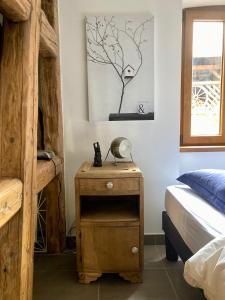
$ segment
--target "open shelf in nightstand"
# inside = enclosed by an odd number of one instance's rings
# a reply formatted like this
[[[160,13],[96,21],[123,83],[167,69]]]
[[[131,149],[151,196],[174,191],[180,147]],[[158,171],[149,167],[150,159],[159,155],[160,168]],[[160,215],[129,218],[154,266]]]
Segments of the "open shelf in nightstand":
[[[81,212],[80,216],[81,222],[111,222],[115,221],[116,222],[121,221],[126,222],[139,222],[139,195],[126,196],[122,196],[81,196]]]

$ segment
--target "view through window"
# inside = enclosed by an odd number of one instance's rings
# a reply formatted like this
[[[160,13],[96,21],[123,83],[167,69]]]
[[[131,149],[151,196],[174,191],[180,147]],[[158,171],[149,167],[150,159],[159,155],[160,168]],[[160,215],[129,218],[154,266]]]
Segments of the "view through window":
[[[223,48],[223,33],[224,27],[223,22],[213,21],[194,21],[193,26],[192,62],[192,98],[191,121],[191,136],[214,135],[219,135],[221,131],[220,125],[221,109],[221,83]]]

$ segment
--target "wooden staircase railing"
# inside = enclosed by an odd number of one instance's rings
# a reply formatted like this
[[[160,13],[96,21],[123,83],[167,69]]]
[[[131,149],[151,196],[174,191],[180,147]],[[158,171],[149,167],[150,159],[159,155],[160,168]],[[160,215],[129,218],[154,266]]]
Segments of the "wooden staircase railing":
[[[58,26],[57,0],[0,0],[0,11],[4,16],[3,35],[0,44],[0,178],[7,177],[18,178],[22,191],[21,208],[17,207],[13,213],[4,223],[0,229],[0,299],[9,300],[32,300],[33,263],[34,238],[37,208],[37,192],[44,187],[47,199],[48,236],[48,242],[49,252],[59,252],[65,247],[65,233],[63,151],[62,109],[61,104]],[[49,162],[37,162],[37,135],[38,101],[39,96],[42,100],[44,120],[44,144],[46,150],[52,149],[57,155],[56,166]],[[0,204],[2,189],[0,180]]]

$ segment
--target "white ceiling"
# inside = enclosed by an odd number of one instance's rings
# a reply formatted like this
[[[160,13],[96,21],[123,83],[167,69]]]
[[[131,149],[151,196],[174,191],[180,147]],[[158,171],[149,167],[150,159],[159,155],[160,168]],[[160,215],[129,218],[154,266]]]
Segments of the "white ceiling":
[[[216,5],[225,5],[225,0],[182,0],[183,6],[184,7],[190,7],[199,6]]]

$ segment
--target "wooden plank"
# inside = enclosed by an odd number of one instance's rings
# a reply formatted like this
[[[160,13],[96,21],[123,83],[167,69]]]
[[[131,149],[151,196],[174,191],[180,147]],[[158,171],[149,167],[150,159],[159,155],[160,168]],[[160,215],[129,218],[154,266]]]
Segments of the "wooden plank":
[[[42,100],[44,131],[44,144],[46,150],[54,150],[57,156],[63,159],[63,143],[62,120],[61,93],[60,84],[60,75],[59,66],[57,62],[58,58],[54,59],[48,58],[40,58],[40,75],[39,79],[40,83],[40,96]]]
[[[49,22],[53,28],[58,30],[58,7],[57,0],[42,0],[41,3],[41,7],[43,11],[44,11]]]
[[[9,21],[5,20],[3,29],[4,35],[2,50],[2,56],[0,72],[0,115],[1,113],[0,122],[0,129],[1,138],[0,157],[1,161],[0,166],[0,170],[1,176],[21,178],[21,152],[22,147],[21,140],[22,124],[21,115],[22,87],[23,89],[22,78],[22,65],[21,65],[23,49],[22,34],[22,29],[20,24],[16,24]],[[17,105],[15,105],[15,99],[17,99]]]
[[[61,203],[63,190],[61,182],[62,178],[60,174],[50,182],[45,189],[45,193],[47,200],[47,249],[48,253],[57,253],[63,251],[65,244],[64,219],[61,215],[62,212],[61,207]]]
[[[140,259],[140,266],[142,270],[144,267],[144,179],[143,174],[140,178],[140,199],[139,210],[140,228],[140,254],[141,252]]]
[[[64,155],[63,150],[63,135],[62,114],[61,91],[60,68],[59,56],[57,52],[57,58],[40,58],[40,96],[42,100],[44,123],[44,144],[46,150],[54,150],[57,156],[63,160]],[[62,163],[62,171],[57,178],[52,181],[46,188],[45,191],[47,195],[47,221],[48,225],[47,228],[48,252],[58,252],[63,250],[65,246],[66,235],[65,222],[65,202],[64,179],[64,168]],[[42,8],[46,15],[49,22],[55,31],[57,38],[58,50],[59,52],[59,42],[58,38],[59,34],[58,23],[58,7],[57,0],[41,0]]]
[[[20,170],[21,158],[21,142],[20,138],[21,122],[18,117],[21,113],[21,108],[13,105],[15,98],[21,104],[22,85],[20,80],[21,68],[17,68],[22,55],[22,49],[18,49],[15,46],[16,41],[21,38],[21,31],[18,25],[13,24],[6,20],[4,23],[4,39],[2,47],[2,51],[0,71],[0,111],[1,115],[0,120],[0,176],[8,176],[21,178]],[[20,263],[21,257],[21,242],[19,245],[15,243],[14,247],[9,247],[9,238],[10,234],[9,229],[9,224],[6,224],[0,232],[3,232],[4,237],[2,237],[0,251],[1,264],[0,285],[2,292],[4,296],[3,299],[13,299],[12,295],[12,291],[10,288],[11,282],[15,289],[14,293],[20,296],[20,272],[17,272],[17,267]],[[14,229],[13,226],[17,226],[17,233],[14,237],[12,232],[11,236],[12,240],[21,240],[22,236],[19,221],[17,224],[13,223],[11,228]],[[14,250],[15,246],[17,249],[16,262],[13,268],[11,265],[12,261],[8,257],[9,254],[7,249]],[[14,272],[7,273],[7,270],[12,268]],[[15,157],[15,163],[12,162],[12,157]],[[4,234],[5,228],[7,228],[5,235]],[[21,214],[19,213],[18,222]],[[18,284],[14,284],[15,280]],[[13,29],[11,32],[11,26]]]
[[[19,299],[19,295],[18,293],[20,286],[20,279],[19,281],[20,273],[20,262],[19,258],[20,256],[18,250],[20,246],[19,223],[20,214],[18,212],[5,226],[1,228],[0,233],[0,246],[1,244],[0,251],[0,299],[3,300]]]
[[[225,146],[180,146],[180,152],[224,152],[225,150]]]
[[[40,95],[42,99],[43,108],[44,126],[44,131],[45,135],[44,138],[45,148],[50,150],[51,149],[55,150],[57,155],[62,158],[64,157],[63,148],[63,134],[62,113],[61,90],[60,65],[58,53],[56,59],[47,58],[45,59],[40,59]],[[58,6],[56,0],[42,0],[42,7],[45,7],[44,11],[51,25],[55,31],[57,38],[57,44],[59,45],[59,41],[58,34],[59,36],[58,21]],[[59,47],[58,47],[57,51],[59,51]]]
[[[6,179],[1,179],[0,182],[0,229],[18,212],[21,207],[22,203],[22,183],[21,181],[17,179],[8,178]]]
[[[107,161],[103,163],[103,166],[99,168],[95,167],[93,167],[93,163],[87,161],[82,164],[77,173],[78,178],[111,178],[118,177],[118,169],[120,172],[120,178],[123,177],[134,177],[141,176],[141,172],[139,168],[133,162],[129,162],[123,163],[125,162],[115,164]]]
[[[53,160],[49,161],[42,160],[38,160],[37,165],[37,193],[38,193],[45,187],[61,172],[62,168],[62,162],[60,158],[56,157]]]
[[[25,21],[29,18],[31,10],[31,1],[27,0],[0,0],[0,12],[12,21],[16,22],[21,21]]]
[[[21,173],[24,186],[24,194],[23,217],[21,218],[22,240],[21,275],[21,286],[20,299],[32,299],[33,271],[33,259],[36,217],[37,212],[36,185],[36,168],[37,164],[36,160],[37,154],[37,133],[38,111],[38,64],[40,35],[40,0],[32,0],[32,8],[31,17],[28,22],[25,22],[24,27],[23,52],[23,57],[22,61],[23,67],[23,83],[22,106],[22,150]]]
[[[46,16],[43,10],[42,9],[41,16],[41,28],[40,47],[40,55],[43,57],[56,57],[58,54],[58,47],[57,38],[56,34],[54,30],[48,21]]]
[[[0,110],[1,114],[0,119],[0,176],[12,176],[21,179],[23,183],[23,194],[22,209],[19,214],[19,232],[18,236],[20,243],[19,247],[15,244],[16,250],[18,253],[18,259],[21,260],[20,269],[20,276],[16,278],[20,283],[20,290],[16,290],[16,297],[6,299],[32,299],[33,259],[35,221],[37,200],[36,202],[36,177],[37,125],[38,99],[38,64],[40,25],[39,19],[40,17],[40,0],[32,0],[32,12],[29,20],[25,22],[13,23],[6,19],[4,23],[4,37],[1,62],[0,63]]]
[[[88,212],[83,214],[81,220],[81,225],[84,223],[92,224],[93,223],[105,223],[103,224],[109,226],[108,222],[109,223],[128,222],[137,222],[136,225],[139,225],[138,220],[139,220],[139,216],[137,216],[136,212],[132,211],[127,211],[126,212],[125,207],[120,206],[122,207],[121,211],[117,210],[117,208],[114,209],[109,212],[106,212],[106,211],[102,209],[89,211]]]
[[[0,17],[0,57],[1,59],[2,48],[3,34],[3,30],[1,20],[1,15]]]
[[[7,277],[7,273],[8,265],[12,264],[11,263],[11,261],[9,262],[7,253],[8,249],[8,236],[9,224],[7,223],[0,231],[0,246],[1,244],[0,251],[0,283],[1,299],[3,299],[3,295],[4,295],[4,297],[7,292],[9,296],[10,294],[8,284],[10,281],[11,280]],[[5,281],[6,283],[6,288],[5,285]],[[16,280],[18,281],[18,277]]]

